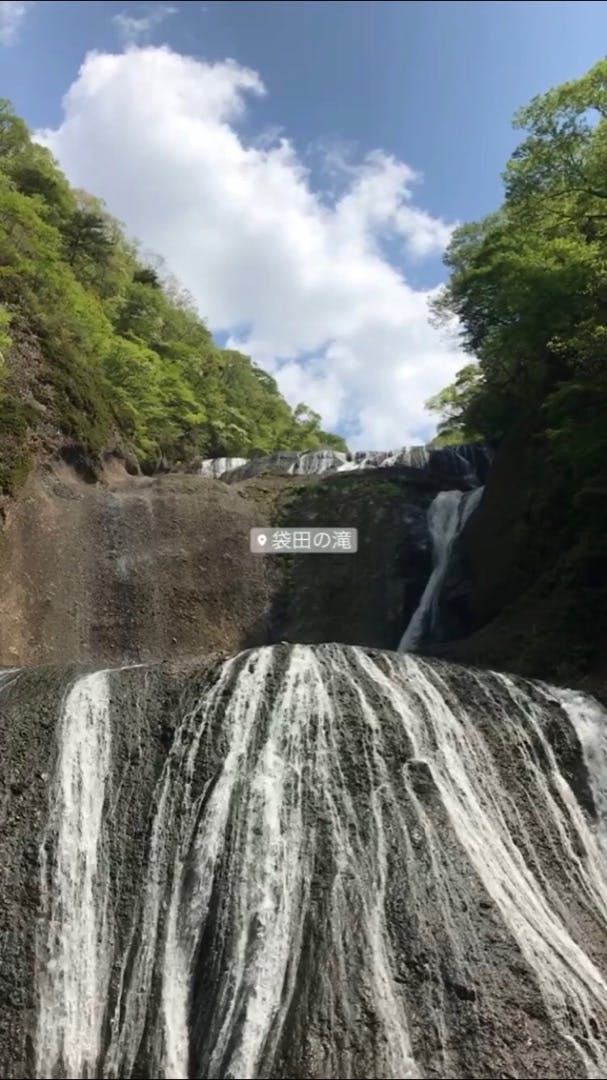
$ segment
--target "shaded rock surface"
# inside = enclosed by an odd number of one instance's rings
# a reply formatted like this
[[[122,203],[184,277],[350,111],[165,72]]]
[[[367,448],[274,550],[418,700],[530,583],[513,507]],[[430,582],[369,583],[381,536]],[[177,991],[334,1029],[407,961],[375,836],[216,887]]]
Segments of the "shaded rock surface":
[[[442,452],[445,472],[399,464],[295,474],[273,467],[243,478],[236,469],[215,480],[197,474],[129,475],[119,457],[108,458],[102,472],[74,449],[32,475],[23,491],[5,507],[0,530],[0,662],[8,665],[198,657],[210,649],[234,649],[283,640],[328,641],[396,648],[427,583],[433,561],[426,514],[434,497],[440,490],[470,490],[470,470],[454,478],[450,458]],[[523,430],[500,447],[480,503],[453,548],[436,609],[437,639],[422,648],[459,661],[552,679],[606,694],[607,568],[584,549],[583,518],[578,538],[564,538],[557,518],[553,529],[540,528],[546,511],[537,505],[537,493],[546,477],[545,451]],[[248,538],[250,527],[280,524],[357,526],[360,546],[357,556],[250,556]],[[461,458],[468,452],[479,477],[488,464],[486,450],[457,448]],[[287,455],[290,467],[303,455]]]
[[[396,649],[403,629],[417,606],[431,568],[431,548],[426,514],[441,480],[429,478],[416,470],[401,466],[364,473],[341,473],[297,489],[280,505],[279,521],[286,525],[346,526],[358,528],[359,546],[357,555],[282,556],[280,584],[273,597],[270,619],[270,639],[307,642],[334,641]]]
[[[504,441],[496,454],[478,510],[468,522],[459,539],[443,598],[443,613],[452,641],[438,645],[440,654],[461,662],[502,669],[585,687],[607,698],[607,549],[599,518],[581,502],[578,507],[563,501],[545,438],[539,438],[531,425],[523,424]]]

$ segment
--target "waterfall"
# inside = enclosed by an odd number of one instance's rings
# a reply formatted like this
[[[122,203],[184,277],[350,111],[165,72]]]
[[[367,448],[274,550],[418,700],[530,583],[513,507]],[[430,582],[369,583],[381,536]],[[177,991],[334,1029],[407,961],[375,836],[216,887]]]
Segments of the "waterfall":
[[[102,1025],[109,980],[110,914],[108,910],[109,868],[104,849],[104,813],[110,764],[111,743],[109,723],[109,682],[107,673],[99,672],[78,679],[66,698],[59,723],[59,753],[48,825],[41,852],[41,896],[45,930],[49,933],[42,947],[47,956],[41,970],[37,1044],[37,1077],[54,1076],[57,1068],[68,1078],[96,1076],[101,1047]]]
[[[218,479],[225,474],[229,473],[247,464],[249,459],[240,457],[221,457],[219,458],[212,458],[203,460],[200,467],[200,471],[201,475],[214,479]]]
[[[240,480],[266,473],[273,473],[289,475],[322,475],[327,473],[353,471],[400,466],[430,470],[474,486],[484,482],[492,457],[492,451],[485,444],[478,443],[462,446],[438,448],[422,446],[405,447],[391,451],[355,451],[349,454],[331,450],[306,451],[302,453],[282,451],[249,459],[243,458],[220,458],[203,460],[200,469],[202,475],[215,479]]]
[[[479,487],[465,493],[457,490],[439,492],[431,504],[428,513],[428,525],[433,551],[433,568],[417,608],[411,618],[399,644],[398,652],[409,652],[414,650],[425,640],[431,639],[436,629],[438,613],[438,602],[449,567],[454,544],[469,517],[479,504],[484,488]]]
[[[308,451],[298,455],[289,470],[291,475],[317,475],[331,471],[338,471],[348,465],[346,453],[329,450]]]
[[[57,731],[57,756],[41,870],[43,914],[39,952],[36,1074],[40,1077],[337,1077],[606,1076],[607,1066],[607,715],[593,699],[511,677],[470,671],[420,657],[335,645],[258,648],[208,669],[179,675],[135,669],[81,676],[65,696]],[[172,739],[156,777],[139,766],[130,773],[118,748],[125,731],[149,763],[160,717],[171,725]],[[129,832],[120,826],[137,799],[145,856],[139,869],[129,861]],[[465,507],[448,492],[439,513],[461,522]]]

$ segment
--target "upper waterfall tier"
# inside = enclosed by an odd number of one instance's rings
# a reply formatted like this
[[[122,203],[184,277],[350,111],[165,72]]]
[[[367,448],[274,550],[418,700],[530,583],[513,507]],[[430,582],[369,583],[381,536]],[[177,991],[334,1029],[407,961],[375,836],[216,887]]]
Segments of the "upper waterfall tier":
[[[484,442],[447,447],[416,446],[393,451],[357,451],[347,454],[331,450],[323,450],[300,453],[282,451],[249,459],[235,458],[214,458],[203,460],[200,471],[203,475],[231,481],[235,481],[266,473],[293,475],[320,475],[324,473],[390,467],[401,465],[422,469],[460,479],[471,487],[484,483],[491,462],[492,452]]]

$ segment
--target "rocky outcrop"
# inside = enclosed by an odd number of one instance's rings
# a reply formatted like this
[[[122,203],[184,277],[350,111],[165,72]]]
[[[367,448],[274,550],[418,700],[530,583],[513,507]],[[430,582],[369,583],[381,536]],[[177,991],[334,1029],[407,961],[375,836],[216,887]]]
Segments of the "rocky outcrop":
[[[472,582],[470,601],[471,630],[484,625],[493,618],[527,586],[528,578],[530,523],[536,467],[532,431],[526,428],[502,444],[487,480],[478,513],[473,516],[462,534],[460,546],[462,558],[469,568]]]
[[[238,479],[238,470],[227,475],[228,483],[197,474],[129,475],[121,457],[108,457],[102,470],[74,447],[32,475],[21,493],[8,504],[0,531],[0,662],[8,665],[80,662],[116,663],[199,657],[209,650],[231,650],[284,640],[312,643],[332,641],[396,649],[427,583],[433,561],[426,514],[438,491],[470,488],[466,472],[454,479],[448,455],[443,472],[397,464],[335,471],[286,473],[283,467]],[[585,540],[583,516],[577,532],[565,534],[563,520],[571,521],[570,507],[547,507],[543,499],[549,480],[544,446],[523,428],[500,447],[479,504],[454,547],[437,608],[435,641],[422,648],[459,661],[588,687],[603,695],[607,680],[604,657],[607,652],[605,577]],[[261,557],[249,554],[249,529],[268,524],[356,526],[359,533],[359,554]],[[473,449],[473,466],[482,472],[482,457]],[[301,456],[287,455],[291,467]]]
[[[266,523],[266,515],[235,491],[201,477],[184,476],[130,477],[116,464],[100,483],[86,483],[67,465],[56,464],[30,477],[19,497],[12,502],[0,534],[0,664],[11,665],[81,662],[104,664],[199,656],[211,649],[238,649],[245,634],[262,625],[273,591],[267,562],[248,557],[249,528]]]
[[[607,551],[604,532],[596,526],[596,515],[586,514],[583,503],[574,508],[571,495],[554,470],[548,441],[529,424],[522,424],[500,445],[478,509],[462,532],[443,600],[446,617],[451,619],[454,640],[433,650],[454,660],[587,687],[607,697]]]
[[[397,466],[322,476],[261,475],[228,484],[199,475],[173,474],[148,477],[128,475],[119,458],[108,459],[101,475],[75,459],[58,460],[33,474],[18,497],[12,501],[0,533],[0,665],[90,662],[105,664],[196,657],[217,649],[231,650],[287,639],[307,642],[336,641],[395,649],[423,590],[432,563],[426,512],[437,491],[458,482],[422,469]],[[255,556],[249,553],[249,529],[271,523],[357,527],[360,547],[357,555]]]
[[[427,510],[439,490],[469,489],[469,476],[452,477],[453,462],[446,456],[444,473],[400,464],[315,473],[286,474],[283,467],[238,479],[238,471],[228,474],[229,483],[197,474],[129,475],[121,457],[108,457],[102,470],[74,447],[31,475],[22,492],[8,503],[0,530],[0,664],[117,663],[198,657],[210,650],[231,650],[284,640],[312,643],[332,641],[396,649],[428,581],[432,563]],[[600,576],[583,557],[567,564],[573,538],[543,526],[546,510],[537,501],[545,481],[544,448],[523,430],[500,447],[481,502],[454,547],[437,608],[435,641],[422,648],[463,662],[583,685],[590,674],[592,688],[602,693],[607,635],[600,609]],[[249,553],[249,529],[269,524],[355,526],[360,534],[358,555],[254,556]],[[472,450],[474,468],[482,470],[482,456]]]

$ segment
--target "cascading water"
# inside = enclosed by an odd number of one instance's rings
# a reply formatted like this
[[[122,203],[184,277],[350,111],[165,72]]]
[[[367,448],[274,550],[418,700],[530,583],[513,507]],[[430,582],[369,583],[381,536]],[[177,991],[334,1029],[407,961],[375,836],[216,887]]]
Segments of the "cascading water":
[[[78,679],[66,697],[58,730],[59,750],[48,824],[48,832],[41,853],[41,900],[46,918],[43,933],[48,935],[41,946],[46,958],[40,976],[37,1042],[37,1076],[54,1076],[58,1066],[62,1076],[73,1078],[95,1076],[101,1048],[102,1025],[109,981],[110,923],[111,913],[108,908],[109,872],[104,841],[104,813],[111,756],[111,738],[109,720],[109,680],[106,672],[98,672]]]
[[[421,446],[406,447],[393,451],[356,451],[349,454],[331,450],[308,451],[303,453],[281,452],[249,459],[239,458],[225,458],[207,459],[202,462],[200,469],[201,474],[215,479],[238,480],[246,479],[266,472],[290,475],[320,475],[332,472],[346,472],[401,466],[419,469],[428,469],[433,472],[455,478],[468,485],[474,486],[483,483],[492,458],[492,450],[482,442],[468,445],[440,448]]]
[[[201,475],[214,479],[218,479],[223,475],[231,472],[241,467],[246,465],[249,459],[238,457],[221,457],[203,460],[200,469]]]
[[[64,698],[41,871],[42,914],[37,981],[39,1000],[35,1073],[40,1077],[500,1077],[604,1077],[607,1073],[607,716],[592,699],[505,676],[468,671],[439,662],[343,645],[263,647],[211,668],[175,677],[156,669],[127,669],[78,678]],[[122,823],[131,814],[140,831],[135,843]],[[172,731],[167,751],[159,754],[161,730]]]
[[[180,669],[142,665],[67,677],[60,671],[0,671],[0,771],[17,802],[0,803],[4,823],[0,835],[0,1076],[127,1080],[375,1078],[607,1078],[607,714],[592,698],[509,676],[473,671],[409,654],[437,635],[441,594],[459,533],[482,496],[483,452],[479,449],[418,450],[385,455],[290,454],[280,455],[275,467],[292,474],[404,464],[424,469],[422,518],[431,495],[434,466],[467,490],[440,491],[428,510],[434,569],[397,653],[337,644],[270,646]]]
[[[448,571],[455,542],[473,511],[478,507],[484,488],[478,487],[465,493],[457,490],[439,492],[431,504],[428,513],[428,527],[433,549],[433,568],[419,603],[401,639],[398,649],[400,653],[413,651],[422,644],[433,640],[436,634],[440,594]]]

